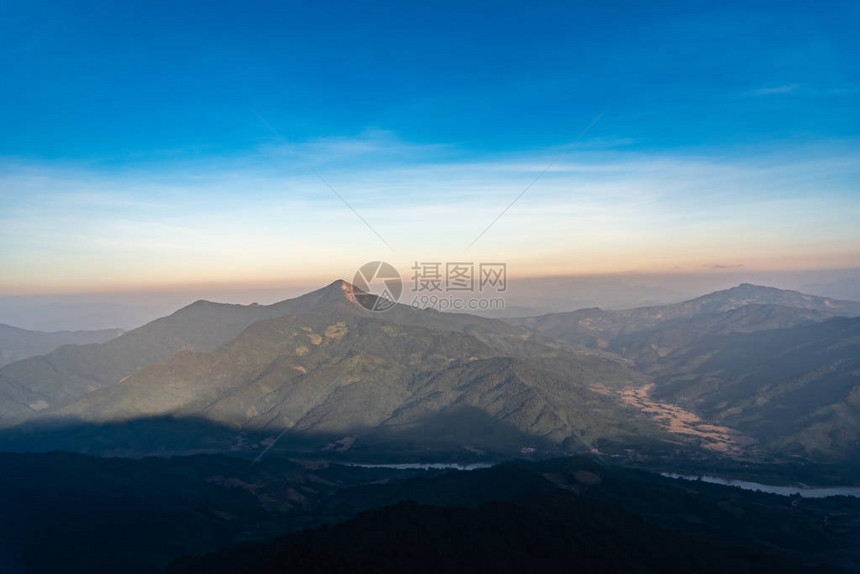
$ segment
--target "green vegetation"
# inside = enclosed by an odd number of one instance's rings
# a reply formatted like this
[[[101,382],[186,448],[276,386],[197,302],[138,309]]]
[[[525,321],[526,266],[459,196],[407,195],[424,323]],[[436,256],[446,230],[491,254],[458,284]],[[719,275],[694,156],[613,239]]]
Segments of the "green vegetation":
[[[271,306],[220,305],[201,301],[104,344],[66,347],[0,368],[0,415],[6,422],[0,441],[12,450],[62,448],[133,455],[211,451],[259,453],[278,435],[287,432],[288,448],[317,453],[327,448],[356,455],[415,456],[441,452],[446,459],[468,451],[493,458],[523,451],[544,454],[598,451],[629,456],[692,456],[698,449],[716,456],[852,461],[860,457],[860,320],[832,316],[860,312],[860,305],[747,284],[678,304],[621,311],[589,309],[522,320],[505,321],[397,306],[386,313],[372,313],[353,303],[350,285],[338,281],[326,288]],[[129,428],[146,428],[163,438],[155,442],[129,435]]]

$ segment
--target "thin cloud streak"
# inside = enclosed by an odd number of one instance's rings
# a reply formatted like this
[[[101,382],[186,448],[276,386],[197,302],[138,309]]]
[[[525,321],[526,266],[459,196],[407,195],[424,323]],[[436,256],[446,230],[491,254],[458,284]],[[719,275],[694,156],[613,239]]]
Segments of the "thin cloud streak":
[[[793,93],[797,91],[799,86],[795,84],[788,85],[784,85],[772,87],[766,87],[753,90],[752,94],[759,96],[780,95]]]

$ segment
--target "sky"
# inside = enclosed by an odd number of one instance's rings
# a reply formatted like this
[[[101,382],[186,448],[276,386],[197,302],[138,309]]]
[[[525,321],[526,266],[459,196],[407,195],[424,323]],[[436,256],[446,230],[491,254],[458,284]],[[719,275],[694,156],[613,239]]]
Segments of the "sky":
[[[406,273],[415,261],[505,261],[512,277],[634,273],[709,273],[860,268],[860,4],[853,2],[355,2],[38,2],[6,0],[0,11],[0,295],[207,287],[309,285],[349,277],[366,261],[387,260]]]

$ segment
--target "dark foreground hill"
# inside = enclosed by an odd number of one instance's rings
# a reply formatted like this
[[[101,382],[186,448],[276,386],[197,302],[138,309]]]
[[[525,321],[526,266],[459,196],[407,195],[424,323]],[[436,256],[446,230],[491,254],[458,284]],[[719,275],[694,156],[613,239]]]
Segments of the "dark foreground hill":
[[[653,475],[598,465],[588,459],[574,458],[532,463],[509,463],[485,470],[406,480],[380,486],[370,485],[337,492],[327,504],[331,507],[371,508],[343,523],[283,537],[268,544],[242,544],[203,558],[188,558],[176,562],[167,572],[174,574],[260,572],[507,572],[770,572],[847,571],[857,558],[850,539],[858,525],[857,501],[841,505],[819,500],[800,511],[785,499],[669,481]],[[839,527],[829,531],[817,522],[840,512]]]
[[[376,571],[387,572],[570,572],[852,572],[860,563],[855,539],[860,535],[860,500],[847,498],[795,500],[698,482],[678,481],[577,457],[539,462],[517,461],[478,471],[420,471],[333,465],[323,461],[291,461],[266,458],[258,463],[222,456],[128,459],[102,459],[62,453],[0,455],[0,570],[6,574],[34,574],[112,572],[155,574],[172,562],[171,573],[314,572]]]

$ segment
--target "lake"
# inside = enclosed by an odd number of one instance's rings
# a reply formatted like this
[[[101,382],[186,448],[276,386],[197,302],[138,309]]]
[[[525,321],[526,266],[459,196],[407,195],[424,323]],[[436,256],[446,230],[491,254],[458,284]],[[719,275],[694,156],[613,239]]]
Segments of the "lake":
[[[494,465],[487,463],[472,463],[468,464],[448,463],[418,463],[370,464],[348,463],[347,466],[367,468],[386,468],[400,470],[447,470],[447,469],[468,471],[473,470],[492,467]]]
[[[824,498],[834,496],[845,496],[860,497],[860,487],[848,486],[819,487],[783,486],[770,485],[753,482],[709,476],[696,476],[671,473],[661,473],[661,475],[668,478],[695,481],[700,480],[707,483],[731,486],[747,490],[787,496],[798,495],[805,498]]]

